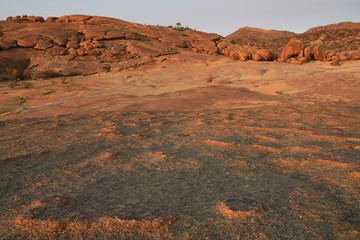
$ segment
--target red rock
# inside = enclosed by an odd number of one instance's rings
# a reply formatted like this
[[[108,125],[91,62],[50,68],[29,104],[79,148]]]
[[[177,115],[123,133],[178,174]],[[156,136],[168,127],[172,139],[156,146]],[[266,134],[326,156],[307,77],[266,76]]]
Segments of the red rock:
[[[304,42],[301,40],[293,38],[293,39],[290,40],[284,48],[280,56],[280,61],[285,62],[290,58],[295,57],[297,57],[299,54],[304,48]]]
[[[221,52],[229,46],[233,44],[229,41],[225,40],[221,40],[217,45],[218,48],[220,52]]]
[[[310,47],[306,47],[304,50],[304,57],[308,60],[306,61],[311,61],[312,56],[311,55],[311,48]]]
[[[338,55],[336,55],[332,57],[331,65],[336,66],[340,66],[341,64],[340,60]]]
[[[37,43],[34,48],[40,50],[45,50],[54,46],[54,44],[49,41],[51,40],[48,40],[40,39]]]
[[[38,22],[42,23],[45,22],[44,18],[40,16],[29,16],[25,19],[27,19],[27,21],[32,22]]]
[[[85,56],[86,54],[85,50],[81,49],[77,49],[77,55],[80,56]]]
[[[82,23],[87,23],[85,22],[91,18],[91,16],[83,15],[64,15],[66,16],[62,16],[58,19],[56,21],[60,23],[67,23],[71,22]]]
[[[56,17],[47,17],[45,21],[47,23],[55,22],[60,18]]]
[[[193,49],[193,51],[200,53],[212,54],[216,54],[218,53],[218,49],[216,45],[213,41],[209,40],[199,40],[197,41],[190,41],[190,45]]]
[[[308,62],[308,59],[304,57],[298,57],[297,59],[300,63],[301,64]]]
[[[66,47],[67,48],[71,49],[69,48],[78,49],[80,47],[79,44],[78,40],[73,38],[74,39],[71,39],[67,42]]]
[[[265,58],[261,55],[259,53],[256,53],[252,54],[252,60],[257,61],[265,61]]]
[[[325,56],[325,52],[323,46],[319,45],[321,46],[315,46],[313,50],[314,54],[314,59],[318,61],[320,61],[324,60]]]
[[[304,56],[304,49],[300,51],[298,55],[299,58],[303,58]]]
[[[239,53],[239,60],[244,61],[251,59],[251,54],[245,53]]]
[[[360,51],[350,51],[349,54],[350,59],[353,60],[360,60]]]
[[[74,48],[70,48],[69,51],[69,55],[70,55],[75,57],[79,55],[78,54],[77,52]]]
[[[240,59],[240,57],[238,53],[236,52],[231,52],[226,56],[228,56],[234,60],[236,60]]]
[[[106,31],[106,34],[104,35],[104,39],[110,40],[119,39],[124,39],[126,34],[124,31],[116,30],[109,30],[111,31]]]
[[[33,48],[37,43],[40,39],[40,36],[36,35],[30,35],[26,36],[22,38],[17,41],[17,45],[21,47],[28,47]]]
[[[260,55],[263,59],[262,61],[270,61],[274,60],[274,55],[270,50],[264,49],[258,49],[255,53]]]
[[[339,56],[339,60],[342,61],[346,61],[350,60],[350,56],[348,52],[341,52],[337,55]]]
[[[0,49],[8,50],[8,49],[17,47],[17,44],[15,40],[5,39],[0,39]]]
[[[48,52],[54,55],[66,55],[68,53],[68,49],[67,48],[55,45],[56,46],[51,47],[53,48],[49,48],[45,51]]]

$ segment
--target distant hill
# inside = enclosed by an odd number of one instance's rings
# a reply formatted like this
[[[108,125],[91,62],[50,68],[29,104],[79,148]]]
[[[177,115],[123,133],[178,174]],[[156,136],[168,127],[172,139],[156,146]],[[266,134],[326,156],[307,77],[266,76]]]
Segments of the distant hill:
[[[301,34],[297,34],[292,32],[275,30],[269,30],[247,27],[241,28],[226,37],[225,39],[232,42],[237,43],[256,46],[256,47],[268,49],[279,54],[283,48],[291,38],[297,38],[304,41],[305,45],[311,47],[318,45],[324,45],[326,50],[337,51],[345,51],[356,50],[360,48],[360,23],[352,22],[344,22],[342,23],[321,26],[312,28]]]
[[[306,45],[311,46],[322,44],[326,50],[333,51],[347,51],[356,50],[360,48],[360,22],[342,22],[342,23],[326,25],[312,28],[303,33],[298,35],[298,38],[304,41]]]
[[[247,45],[251,45],[255,46],[259,48],[269,49],[276,53],[280,53],[282,49],[290,39],[297,36],[297,34],[288,31],[270,30],[248,27],[244,27],[239,29],[233,33],[227,36],[225,39],[233,43],[237,43]]]

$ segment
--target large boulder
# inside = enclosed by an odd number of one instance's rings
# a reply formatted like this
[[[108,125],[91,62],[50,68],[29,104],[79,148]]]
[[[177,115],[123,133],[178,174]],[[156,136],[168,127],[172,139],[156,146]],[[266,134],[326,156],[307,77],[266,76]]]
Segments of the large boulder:
[[[23,38],[17,40],[17,45],[21,47],[28,47],[33,48],[37,43],[40,39],[40,36],[38,35],[29,35],[22,37]]]
[[[293,57],[298,57],[299,53],[303,50],[305,46],[303,41],[298,39],[293,38],[293,39],[290,40],[284,48],[280,56],[280,61],[285,62],[289,59]]]
[[[223,55],[228,56],[235,60],[238,60],[245,61],[251,58],[251,54],[255,52],[256,50],[251,47],[241,46],[237,44],[231,44],[226,48],[221,51]]]
[[[342,61],[347,61],[351,59],[349,53],[347,52],[341,52],[337,55],[339,56],[339,60]]]
[[[312,52],[310,47],[306,47],[304,50],[304,59],[305,57],[307,61],[311,61],[312,58],[311,53]]]
[[[219,52],[219,50],[214,42],[210,40],[200,40],[196,41],[190,41],[190,46],[191,46],[193,51],[199,53],[214,54],[218,54]]]
[[[253,53],[255,54],[252,54],[252,60],[255,61],[265,61],[265,58],[261,55],[257,53]]]
[[[360,60],[360,51],[350,51],[349,54],[351,60]]]
[[[315,46],[313,50],[314,55],[314,59],[318,61],[320,61],[324,60],[325,56],[325,51],[323,46],[321,45],[317,46]]]
[[[229,41],[224,39],[223,39],[217,43],[217,46],[220,52],[221,52],[225,49],[231,45],[233,44]]]
[[[265,49],[259,49],[254,53],[260,56],[262,60],[260,61],[270,61],[274,60],[274,55],[271,50]],[[253,60],[257,61],[254,58],[254,54],[251,56],[253,56]]]
[[[47,17],[45,21],[46,23],[50,23],[55,22],[60,18],[56,17],[53,17],[49,16],[51,17]]]

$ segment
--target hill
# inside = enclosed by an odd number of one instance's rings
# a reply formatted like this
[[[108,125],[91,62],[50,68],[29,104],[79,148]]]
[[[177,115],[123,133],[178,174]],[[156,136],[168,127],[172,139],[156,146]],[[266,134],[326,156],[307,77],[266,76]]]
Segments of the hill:
[[[302,34],[297,34],[286,31],[268,30],[248,27],[242,28],[224,38],[217,34],[201,32],[183,26],[179,23],[174,26],[160,26],[144,25],[106,17],[79,15],[68,15],[60,17],[49,17],[45,20],[41,17],[25,16],[8,17],[6,21],[0,21],[0,80],[49,78],[60,76],[89,75],[104,72],[116,72],[131,68],[163,61],[168,55],[179,54],[183,51],[191,51],[199,53],[228,56],[235,60],[271,61],[276,60],[302,63],[312,60],[330,60],[339,61],[360,59],[360,37],[359,33],[360,23],[354,23],[348,22],[313,28]],[[286,45],[292,38],[297,38],[302,42],[294,53],[290,51],[289,56],[281,56],[285,50],[292,47]],[[306,58],[304,59],[305,47],[309,47]]]

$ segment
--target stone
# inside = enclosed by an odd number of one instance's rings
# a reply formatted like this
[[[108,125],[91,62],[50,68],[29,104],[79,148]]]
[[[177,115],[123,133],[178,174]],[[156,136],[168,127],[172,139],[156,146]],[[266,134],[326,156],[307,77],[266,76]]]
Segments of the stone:
[[[266,49],[257,49],[255,53],[260,55],[263,59],[262,61],[270,61],[274,60],[274,55],[270,50]]]
[[[301,65],[302,64],[308,62],[308,59],[304,57],[298,57],[297,59]]]
[[[56,17],[47,17],[45,21],[47,23],[51,23],[55,22],[60,18]]]
[[[69,51],[69,55],[73,56],[74,57],[78,56],[78,55],[77,51],[73,48],[70,48]]]
[[[0,39],[0,49],[7,50],[11,48],[13,48],[17,47],[17,44],[15,40],[5,39]]]
[[[27,21],[31,22],[35,22],[44,23],[45,21],[43,17],[39,16],[29,16],[25,19],[27,19]]]
[[[67,48],[56,45],[53,46],[53,47],[46,49],[46,51],[54,55],[59,55],[64,56],[62,55],[67,55],[68,51],[68,49]]]
[[[300,51],[298,55],[299,58],[303,58],[304,56],[304,49]]]
[[[85,50],[81,49],[77,49],[77,55],[80,56],[85,56],[86,54]]]
[[[224,49],[225,49],[231,45],[233,44],[229,41],[227,40],[222,40],[218,42],[217,45],[218,48],[221,53]]]
[[[252,54],[252,60],[257,61],[265,61],[265,58],[261,55],[259,53],[256,53]]]
[[[104,37],[104,39],[111,40],[120,39],[124,39],[126,34],[125,32],[117,30],[109,30],[111,31],[106,31],[106,33]]]
[[[211,54],[218,54],[219,50],[214,42],[210,40],[199,40],[197,41],[190,41],[190,46],[192,47],[193,51],[200,53]]]
[[[83,15],[64,15],[66,16],[61,16],[60,18],[56,20],[56,22],[63,23],[75,22],[78,23],[87,23],[85,22],[91,18],[91,16]]]
[[[324,60],[325,56],[325,54],[324,47],[321,45],[317,46],[315,46],[313,50],[314,54],[314,58],[316,61],[320,61]]]
[[[332,57],[331,65],[336,66],[340,66],[341,64],[340,60],[338,55],[336,55]]]
[[[54,46],[54,44],[49,41],[51,40],[48,40],[40,39],[34,47],[36,49],[41,50],[45,50]]]
[[[17,45],[21,47],[26,47],[33,48],[37,43],[40,39],[40,36],[36,35],[30,35],[26,36],[22,38],[17,41]]]
[[[226,48],[222,50],[222,54],[226,56],[229,56],[235,60],[238,60],[245,61],[251,58],[251,52],[254,50],[243,46],[237,45],[239,44],[234,44],[230,45]]]
[[[238,53],[236,52],[231,52],[226,56],[228,56],[234,60],[236,60],[240,59],[240,57]]]
[[[297,57],[302,50],[304,50],[304,46],[305,46],[303,41],[298,39],[293,38],[293,39],[290,40],[284,48],[280,56],[280,61],[285,62],[290,58],[295,57]]]
[[[350,51],[349,54],[350,59],[353,60],[360,60],[360,51]]]
[[[66,48],[68,48],[71,49],[69,48],[78,49],[80,47],[79,43],[77,39],[72,39],[68,41],[66,45]]]
[[[311,61],[312,57],[311,54],[312,52],[310,47],[306,47],[304,50],[304,57],[308,60],[306,61]]]
[[[350,56],[348,52],[341,52],[337,55],[339,56],[339,60],[342,61],[346,61],[350,60]]]

